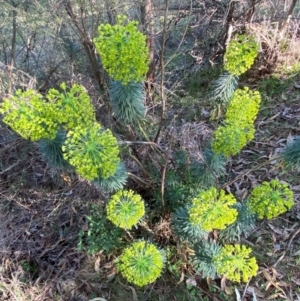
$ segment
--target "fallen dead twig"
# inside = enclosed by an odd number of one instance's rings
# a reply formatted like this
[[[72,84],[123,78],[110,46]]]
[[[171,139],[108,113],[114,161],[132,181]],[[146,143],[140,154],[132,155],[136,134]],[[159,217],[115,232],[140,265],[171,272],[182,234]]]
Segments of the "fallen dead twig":
[[[273,266],[274,269],[279,263],[280,262],[281,262],[286,255],[287,253],[290,249],[292,243],[295,238],[300,232],[300,228],[292,235],[291,239],[290,239],[286,249],[276,262]]]

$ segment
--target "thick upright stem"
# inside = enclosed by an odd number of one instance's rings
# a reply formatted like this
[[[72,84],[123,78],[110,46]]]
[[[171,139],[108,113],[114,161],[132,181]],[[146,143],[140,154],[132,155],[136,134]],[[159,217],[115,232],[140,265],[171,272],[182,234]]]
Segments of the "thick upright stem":
[[[147,82],[149,82],[149,84],[153,83],[155,75],[155,69],[154,48],[154,15],[153,16],[154,9],[153,4],[153,0],[145,0],[143,10],[142,8],[143,14],[143,15],[145,30],[147,36],[147,40],[146,41],[149,51],[149,69],[147,73]]]
[[[16,17],[17,19],[17,13],[16,9],[17,5],[13,2],[15,1],[11,1],[11,2],[13,5],[12,17],[13,17],[12,21],[13,29],[12,34],[11,49],[11,53],[10,62],[11,70],[14,66],[15,56],[16,38],[17,26],[17,22]]]
[[[250,0],[250,4],[248,9],[245,13],[245,22],[247,23],[251,23],[252,21],[253,16],[255,12],[256,5],[256,3],[257,5],[256,0]]]
[[[166,111],[166,106],[164,90],[165,69],[164,58],[166,39],[167,25],[167,21],[169,4],[169,0],[165,0],[165,8],[164,19],[162,35],[161,51],[160,56],[160,67],[161,71],[160,90],[160,95],[162,103],[162,107],[161,118],[159,128],[155,137],[154,142],[157,142],[163,123],[165,119]]]
[[[279,31],[282,35],[285,29],[287,24],[288,24],[294,10],[297,2],[299,0],[293,0],[290,6],[285,15],[285,17],[280,23],[279,27]]]
[[[99,66],[97,62],[97,57],[94,46],[93,42],[90,37],[88,33],[85,29],[81,27],[78,21],[77,16],[74,12],[72,6],[71,1],[69,0],[64,0],[64,3],[66,11],[70,17],[72,22],[76,28],[77,29],[77,33],[83,46],[88,58],[93,73],[100,90],[105,92],[105,82],[101,73],[99,69]]]
[[[116,5],[115,1],[110,0],[106,0],[105,2],[107,13],[109,24],[113,25],[116,24],[116,8],[115,10]]]
[[[228,8],[228,11],[225,23],[225,28],[226,32],[224,41],[225,43],[225,45],[223,47],[223,51],[225,54],[226,48],[231,38],[232,31],[233,13],[234,15],[235,5],[235,1],[230,1]]]
[[[160,59],[161,74],[160,91],[162,103],[162,113],[161,117],[162,123],[165,118],[166,110],[165,96],[164,91],[165,68],[164,61],[164,57],[166,38],[167,27],[167,23],[169,4],[169,0],[165,0],[165,10],[163,27],[162,40],[161,50]]]
[[[9,74],[10,72],[9,78],[11,79],[11,77],[15,63],[15,56],[16,42],[17,24],[17,12],[16,7],[17,9],[18,4],[11,0],[11,3],[13,7],[12,14],[12,34],[11,47],[10,60],[9,65],[10,63],[9,70]],[[12,81],[10,80],[9,82],[8,91],[10,93],[12,93]]]

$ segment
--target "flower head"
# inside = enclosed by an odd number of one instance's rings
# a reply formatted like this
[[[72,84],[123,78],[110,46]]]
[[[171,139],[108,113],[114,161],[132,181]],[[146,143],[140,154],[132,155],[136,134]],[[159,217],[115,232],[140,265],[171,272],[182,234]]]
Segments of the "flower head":
[[[127,17],[119,15],[117,18],[117,24],[113,26],[109,24],[101,24],[98,29],[99,37],[95,38],[94,41],[96,48],[101,57],[104,68],[115,81],[120,81],[125,85],[131,82],[138,82],[142,81],[148,69],[148,55],[149,51],[146,45],[146,36],[137,30],[138,23],[134,21],[129,22],[125,25]]]
[[[217,271],[219,275],[224,275],[230,280],[238,282],[247,282],[251,277],[255,276],[258,270],[258,265],[257,265],[255,257],[250,257],[251,250],[252,249],[242,245],[224,245],[221,249],[216,255],[213,260]]]
[[[0,113],[4,114],[3,121],[11,127],[16,132],[24,138],[34,141],[42,139],[54,139],[59,128],[59,125],[53,118],[55,110],[51,103],[48,103],[44,100],[42,95],[33,90],[30,89],[25,91],[18,90],[15,95],[9,98],[5,99],[3,103],[1,104]]]
[[[125,249],[120,257],[116,261],[117,268],[121,273],[128,281],[133,283],[139,286],[143,286],[150,283],[154,282],[160,275],[162,271],[164,264],[164,257],[162,251],[158,249],[155,245],[144,241],[138,241],[140,242],[135,242],[130,246]]]
[[[237,202],[232,194],[227,194],[222,190],[218,191],[214,187],[207,190],[200,192],[198,196],[192,200],[192,204],[189,210],[190,222],[195,225],[200,225],[203,230],[210,231],[214,229],[224,229],[228,225],[232,223],[236,220],[237,214],[237,210],[230,207]]]
[[[225,126],[220,126],[214,133],[212,144],[212,149],[218,154],[222,154],[226,157],[232,156],[240,152],[243,147],[250,141],[254,138],[255,129],[253,124],[246,127],[242,127],[238,124],[230,124]]]
[[[245,35],[238,35],[233,39],[232,39],[227,47],[226,52],[224,58],[224,68],[232,74],[236,75],[240,75],[247,71],[252,65],[258,53],[258,46],[255,41],[253,36],[246,37]]]
[[[281,183],[277,179],[269,182],[264,182],[260,185],[254,188],[251,193],[249,198],[248,205],[251,211],[257,214],[259,218],[265,218],[270,219],[279,215],[285,212],[290,209],[294,204],[293,196],[293,192],[289,188],[287,184]]]
[[[89,96],[84,88],[78,84],[74,84],[68,91],[65,83],[62,83],[60,86],[62,93],[55,89],[50,89],[47,94],[48,101],[52,103],[55,109],[55,114],[53,114],[53,118],[67,130],[71,130],[80,124],[87,126],[91,125],[96,122],[94,108],[92,104]]]
[[[119,153],[119,149],[117,140],[113,135],[109,129],[105,130],[101,128],[100,124],[96,123],[88,127],[83,127],[79,126],[68,132],[66,140],[62,148],[64,154],[64,158],[69,161],[70,164],[75,167],[76,171],[83,177],[88,180],[93,180],[98,177],[107,178],[111,176],[115,173],[120,162]]]
[[[107,216],[110,221],[117,226],[122,228],[129,229],[133,226],[137,224],[145,214],[145,209],[144,202],[139,194],[135,194],[132,190],[121,190],[114,194],[111,198],[107,205]]]
[[[227,157],[237,154],[246,144],[254,138],[255,129],[254,126],[254,122],[258,112],[261,99],[258,91],[251,91],[247,88],[243,89],[239,89],[234,92],[230,100],[225,119],[225,126],[220,126],[214,133],[212,144],[213,150],[218,154],[223,154]]]
[[[258,113],[261,100],[260,93],[257,91],[252,91],[247,88],[241,89],[237,89],[233,94],[230,100],[226,114],[225,124],[234,124],[238,125],[238,124],[242,127],[253,124]]]

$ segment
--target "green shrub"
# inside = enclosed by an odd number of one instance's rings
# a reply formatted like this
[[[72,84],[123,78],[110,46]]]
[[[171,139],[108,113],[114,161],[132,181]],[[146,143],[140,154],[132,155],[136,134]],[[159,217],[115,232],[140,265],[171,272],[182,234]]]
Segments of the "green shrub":
[[[110,129],[105,129],[96,121],[94,109],[88,95],[82,86],[74,84],[69,90],[63,82],[58,90],[50,89],[45,97],[32,90],[16,92],[15,96],[5,99],[0,109],[6,123],[24,138],[39,142],[39,148],[48,162],[57,166],[72,168],[82,177],[113,195],[106,194],[107,208],[92,207],[92,213],[87,218],[89,224],[87,232],[80,231],[79,247],[91,253],[102,252],[116,252],[125,247],[115,262],[117,269],[129,282],[142,286],[154,282],[162,273],[165,260],[164,252],[156,247],[154,243],[161,243],[162,237],[149,228],[159,220],[172,215],[172,243],[181,244],[195,252],[189,262],[196,272],[203,277],[215,278],[221,276],[236,282],[247,281],[257,273],[258,268],[255,258],[250,256],[251,248],[238,244],[243,236],[247,236],[255,226],[256,218],[273,218],[293,207],[293,194],[287,185],[276,180],[265,182],[253,189],[247,202],[243,202],[221,189],[226,175],[226,160],[239,152],[254,137],[255,129],[254,124],[261,100],[260,94],[247,88],[238,89],[238,76],[250,68],[257,54],[258,48],[252,37],[238,36],[228,46],[224,59],[224,72],[213,86],[215,95],[211,98],[226,108],[225,120],[214,133],[212,140],[203,149],[201,156],[189,155],[183,149],[173,155],[171,145],[167,152],[155,142],[133,141],[132,144],[151,146],[150,156],[145,159],[139,149],[135,149],[135,160],[141,168],[141,175],[133,177],[143,183],[152,183],[146,190],[151,190],[145,202],[140,195],[131,190],[123,189],[128,175],[124,164],[120,159],[120,150],[117,139]],[[145,94],[142,82],[148,67],[148,50],[145,43],[145,36],[138,31],[136,22],[125,22],[126,18],[119,16],[116,25],[103,24],[99,28],[99,37],[94,40],[96,49],[99,53],[104,67],[110,76],[109,95],[114,115],[119,122],[137,126],[144,133],[140,121],[146,118],[144,103]],[[287,146],[282,155],[286,165],[299,168],[299,138],[294,143]],[[145,213],[146,201],[149,206],[149,224]],[[131,130],[130,137],[136,140],[141,138]],[[147,182],[142,179],[142,170],[147,176]]]
[[[125,246],[126,242],[124,239],[124,230],[116,227],[107,219],[105,211],[102,207],[94,205],[91,208],[91,215],[87,216],[88,226],[87,233],[81,230],[79,233],[79,238],[78,249],[81,251],[86,249],[90,254],[94,254],[98,252],[104,252],[108,253],[108,254]]]

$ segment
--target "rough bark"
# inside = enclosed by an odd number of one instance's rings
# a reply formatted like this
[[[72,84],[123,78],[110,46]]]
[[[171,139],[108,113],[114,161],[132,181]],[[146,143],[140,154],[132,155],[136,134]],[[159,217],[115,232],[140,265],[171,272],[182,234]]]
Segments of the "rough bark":
[[[87,31],[84,27],[80,26],[80,23],[77,16],[74,11],[72,7],[71,1],[67,0],[64,0],[64,3],[65,9],[76,29],[82,45],[88,58],[90,65],[92,71],[95,79],[99,87],[100,91],[104,92],[105,91],[106,91],[105,87],[106,87],[105,81],[100,71],[100,67],[98,63],[96,51],[93,42],[90,37]]]
[[[286,27],[289,22],[295,8],[296,4],[298,0],[293,0],[290,6],[285,15],[284,19],[280,22],[279,26],[279,30],[280,34],[284,34],[283,33]]]
[[[154,23],[153,25],[154,15],[153,16],[154,11],[153,0],[145,0],[141,6],[141,19],[143,26],[144,24],[145,31],[147,38],[146,42],[149,50],[149,69],[147,73],[147,79],[148,85],[152,83],[153,83],[155,76],[155,62],[154,29]]]

